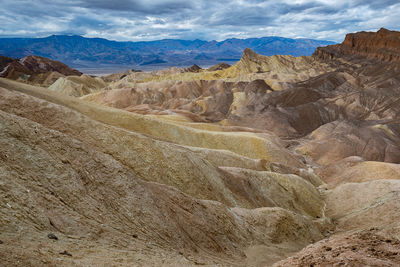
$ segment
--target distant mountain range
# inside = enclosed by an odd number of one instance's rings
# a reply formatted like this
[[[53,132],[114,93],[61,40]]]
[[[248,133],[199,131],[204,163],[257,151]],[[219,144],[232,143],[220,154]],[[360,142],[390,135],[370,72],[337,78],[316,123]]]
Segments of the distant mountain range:
[[[220,62],[231,62],[239,60],[245,48],[249,48],[260,54],[269,56],[276,54],[298,56],[307,56],[312,54],[317,47],[333,44],[333,42],[308,39],[292,39],[280,37],[271,37],[240,39],[228,39],[224,41],[180,40],[167,39],[163,40],[143,42],[120,42],[97,38],[86,38],[81,36],[54,35],[44,38],[0,38],[0,55],[16,58],[20,58],[30,55],[36,55],[57,60],[76,68],[95,67],[99,68],[114,65],[141,67],[160,65],[161,66],[186,66],[194,64],[205,65],[210,65]]]

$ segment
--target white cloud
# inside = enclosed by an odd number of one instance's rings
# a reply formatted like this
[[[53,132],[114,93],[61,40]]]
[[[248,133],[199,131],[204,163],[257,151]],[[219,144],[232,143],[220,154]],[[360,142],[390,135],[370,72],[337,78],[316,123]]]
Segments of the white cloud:
[[[349,1],[341,0],[332,1],[328,0],[311,1],[307,0],[262,1],[258,0],[236,0],[230,1],[216,0],[212,1],[200,0],[196,1],[170,0],[166,1],[124,0],[113,2],[106,0],[80,0],[66,1],[56,0],[52,1],[48,0],[27,1],[21,0],[2,0],[0,7],[0,36],[40,37],[52,34],[78,34],[91,37],[99,37],[117,40],[150,40],[166,38],[221,40],[234,37],[238,38],[272,36],[281,36],[295,38],[309,38],[342,41],[346,33],[364,30],[374,30],[384,27],[395,30],[400,30],[400,4],[393,0],[372,1],[354,0]]]

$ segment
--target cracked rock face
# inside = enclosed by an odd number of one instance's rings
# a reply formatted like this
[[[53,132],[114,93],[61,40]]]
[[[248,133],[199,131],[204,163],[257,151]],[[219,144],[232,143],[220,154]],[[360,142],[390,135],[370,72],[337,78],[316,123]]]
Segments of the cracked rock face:
[[[342,44],[318,49],[313,57],[261,56],[246,48],[241,60],[232,66],[217,66],[208,70],[195,67],[190,70],[171,69],[153,72],[128,72],[101,78],[73,75],[60,78],[48,88],[37,87],[8,79],[0,78],[0,256],[7,266],[97,266],[107,265],[130,266],[315,266],[340,265],[361,266],[399,266],[400,223],[400,109],[400,66],[394,54],[399,33],[381,30],[377,33],[359,33],[348,35]]]

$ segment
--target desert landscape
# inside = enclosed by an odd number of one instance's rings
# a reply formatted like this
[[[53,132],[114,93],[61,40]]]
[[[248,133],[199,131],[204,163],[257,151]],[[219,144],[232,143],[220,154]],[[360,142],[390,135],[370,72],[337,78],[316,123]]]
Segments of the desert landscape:
[[[60,62],[32,55],[20,59],[0,56],[0,223],[0,266],[393,266],[400,266],[400,33],[383,28],[376,32],[348,33],[342,43],[317,48],[312,56],[261,55],[248,48],[243,51],[241,59],[232,65],[223,63],[204,69],[196,65],[186,68],[173,67],[154,71],[129,71],[103,76],[92,76],[71,68]]]

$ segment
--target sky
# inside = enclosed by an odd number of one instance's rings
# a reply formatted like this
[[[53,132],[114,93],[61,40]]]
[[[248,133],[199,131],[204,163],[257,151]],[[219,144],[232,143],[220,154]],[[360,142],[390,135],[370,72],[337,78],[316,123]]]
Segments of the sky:
[[[322,0],[318,1],[298,0],[271,0],[267,1],[253,0],[214,0],[210,1],[202,0],[69,0],[0,0],[0,37],[44,37],[54,34],[73,34],[88,37],[97,37],[120,41],[144,41],[164,39],[184,39],[191,40],[195,39],[220,41],[230,38],[243,38],[273,36],[279,36],[291,38],[308,38],[341,42],[344,38],[346,33],[361,31],[375,31],[382,27],[394,30],[400,30],[400,0],[379,0],[375,1],[361,0]]]

